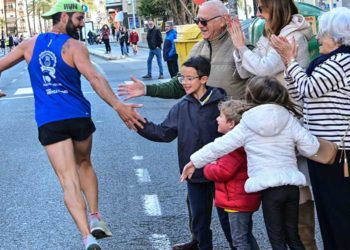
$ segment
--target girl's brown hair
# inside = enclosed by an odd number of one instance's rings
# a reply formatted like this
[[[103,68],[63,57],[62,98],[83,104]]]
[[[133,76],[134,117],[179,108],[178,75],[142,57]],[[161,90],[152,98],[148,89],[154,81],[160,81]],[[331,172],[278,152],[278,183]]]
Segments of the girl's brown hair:
[[[284,107],[298,117],[302,116],[301,108],[290,99],[287,89],[274,77],[268,77],[256,76],[251,79],[248,84],[246,89],[245,98],[249,109],[259,105],[266,104],[277,104]]]
[[[259,0],[259,3],[263,9],[265,11],[269,12],[270,18],[269,23],[270,21],[270,25],[264,29],[264,36],[268,37],[268,38],[273,34],[278,36],[283,28],[291,22],[293,14],[298,14],[299,12],[293,0]]]

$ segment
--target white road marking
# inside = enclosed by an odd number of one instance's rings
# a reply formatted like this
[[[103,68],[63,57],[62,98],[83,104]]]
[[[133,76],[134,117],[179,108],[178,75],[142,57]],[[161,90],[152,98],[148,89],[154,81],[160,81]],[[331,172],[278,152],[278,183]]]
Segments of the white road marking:
[[[15,95],[32,95],[33,93],[33,91],[31,87],[27,88],[18,88],[14,94]]]
[[[152,216],[162,216],[160,204],[157,195],[144,195],[143,200],[144,209],[147,215]]]
[[[6,97],[0,98],[0,101],[10,100],[23,99],[34,98],[34,96],[30,95],[31,96],[27,96],[15,97]]]
[[[147,169],[135,169],[135,173],[138,178],[138,180],[140,183],[144,183],[151,182],[151,179],[149,173]]]
[[[132,159],[136,161],[138,161],[143,160],[143,156],[133,156]]]
[[[169,239],[167,235],[161,234],[152,234],[149,238],[150,242],[151,240],[151,244],[153,248],[154,249],[163,250],[167,250],[171,249],[171,244]]]

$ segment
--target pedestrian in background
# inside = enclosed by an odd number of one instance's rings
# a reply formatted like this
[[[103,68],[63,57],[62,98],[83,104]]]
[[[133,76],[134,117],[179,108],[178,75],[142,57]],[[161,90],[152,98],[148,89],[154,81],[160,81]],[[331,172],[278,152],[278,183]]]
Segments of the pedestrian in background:
[[[102,40],[104,42],[105,46],[106,52],[105,51],[106,54],[111,53],[110,38],[110,30],[107,24],[104,24],[101,30]]]
[[[350,229],[350,178],[343,173],[349,171],[350,147],[350,135],[349,131],[350,123],[350,46],[350,8],[340,7],[325,13],[318,18],[319,26],[317,37],[320,47],[320,56],[311,62],[305,71],[297,59],[298,49],[298,44],[284,38],[272,37],[273,44],[281,56],[286,67],[285,72],[289,93],[295,98],[304,102],[304,126],[314,135],[336,143],[339,148],[334,164],[328,166],[308,159],[308,164],[311,182],[316,205],[317,216],[320,226],[324,250],[336,250],[350,249],[350,238],[348,233]]]
[[[139,40],[139,36],[136,30],[135,29],[134,27],[130,33],[130,37],[129,40],[132,46],[134,55],[136,55],[138,51],[138,46],[137,44]]]
[[[8,37],[8,45],[9,51],[11,51],[14,45],[14,40],[12,35],[11,33]]]
[[[5,40],[6,38],[3,37],[2,39],[1,37],[0,44],[1,51],[3,55],[6,53],[6,49]]]
[[[94,41],[94,35],[92,31],[93,30],[89,30],[88,35],[87,33],[88,37],[88,43],[89,45],[93,45]]]
[[[163,51],[163,55],[164,61],[168,62],[167,63],[169,73],[171,77],[172,77],[176,76],[179,71],[178,66],[178,56],[176,52],[175,41],[177,37],[177,33],[175,29],[172,21],[167,21],[165,25],[166,36],[164,42]]]
[[[123,26],[120,33],[119,41],[121,49],[122,58],[125,58],[125,56],[128,56],[127,47],[127,41],[129,40],[128,35],[128,34],[127,30],[125,26]]]
[[[163,42],[161,31],[155,26],[154,21],[150,19],[148,22],[147,40],[149,49],[149,53],[147,61],[147,74],[142,77],[144,79],[152,79],[152,63],[154,56],[156,56],[157,62],[159,69],[159,75],[158,79],[162,79],[164,78],[161,52],[161,46]]]
[[[112,37],[113,42],[115,39],[115,34],[116,36],[115,32],[116,33],[115,30],[116,30],[115,27],[114,23],[112,21],[111,25]]]

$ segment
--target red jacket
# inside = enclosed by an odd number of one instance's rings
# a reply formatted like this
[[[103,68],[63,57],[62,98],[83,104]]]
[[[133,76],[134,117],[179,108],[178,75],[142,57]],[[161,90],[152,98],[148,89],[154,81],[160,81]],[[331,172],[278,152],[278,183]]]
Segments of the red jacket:
[[[137,32],[130,32],[130,36],[129,39],[130,43],[137,43],[139,41],[139,37]]]
[[[204,169],[204,174],[206,178],[215,182],[215,205],[222,208],[244,212],[253,212],[259,209],[260,203],[260,193],[246,193],[244,189],[244,184],[248,178],[247,171],[247,165],[246,154],[243,148],[240,148],[218,159],[216,163],[207,164]]]

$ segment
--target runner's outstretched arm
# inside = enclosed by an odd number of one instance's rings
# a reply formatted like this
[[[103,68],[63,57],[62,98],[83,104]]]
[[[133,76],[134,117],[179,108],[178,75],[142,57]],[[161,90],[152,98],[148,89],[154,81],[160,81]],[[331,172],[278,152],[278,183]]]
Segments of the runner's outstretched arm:
[[[28,42],[31,42],[29,41],[23,41],[22,43],[17,46],[10,52],[1,59],[0,60],[0,73],[9,68],[24,60],[24,53]]]
[[[143,107],[141,104],[126,104],[121,102],[114,93],[112,89],[105,78],[94,68],[90,60],[88,51],[86,47],[78,41],[74,41],[70,47],[70,49],[74,51],[72,54],[73,58],[73,62],[76,67],[87,80],[89,81],[93,88],[100,97],[115,110],[117,111],[120,117],[124,122],[127,126],[127,127],[136,131],[135,125],[139,127],[143,127],[141,123],[146,123],[143,117],[139,115],[135,108]]]

